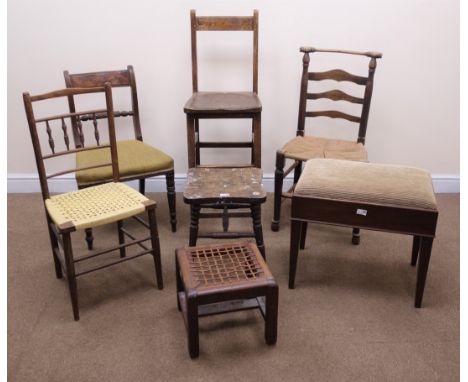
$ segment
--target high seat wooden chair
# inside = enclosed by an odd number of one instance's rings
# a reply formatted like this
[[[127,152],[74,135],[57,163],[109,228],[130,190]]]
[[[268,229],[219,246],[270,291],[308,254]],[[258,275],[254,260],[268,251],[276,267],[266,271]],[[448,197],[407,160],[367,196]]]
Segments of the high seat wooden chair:
[[[364,146],[366,137],[367,126],[373,89],[374,76],[378,58],[382,58],[382,54],[377,52],[359,52],[346,50],[318,49],[311,47],[301,47],[300,50],[303,54],[303,68],[300,91],[298,122],[296,136],[277,151],[276,158],[274,201],[274,214],[271,226],[272,231],[279,231],[281,204],[283,197],[290,198],[301,174],[303,162],[315,158],[330,158],[363,161],[367,161],[367,152]],[[309,72],[310,53],[357,55],[370,58],[367,77],[355,75],[341,69],[336,69],[323,72]],[[332,139],[305,135],[305,126],[306,118],[315,118],[322,117],[337,118],[359,124],[358,135],[356,142],[348,140]],[[338,110],[312,111],[307,111],[307,101],[315,101],[325,99],[336,101],[342,101],[361,105],[361,111],[359,116],[351,115]],[[350,82],[364,87],[362,96],[354,96],[337,89],[321,92],[310,92],[309,82],[331,80],[337,82]],[[294,170],[294,178],[293,185],[287,192],[283,192],[283,179]],[[359,231],[356,227],[353,231],[353,244],[359,244]],[[285,170],[285,164],[287,159],[295,161]]]
[[[112,92],[111,85],[106,83],[105,87],[98,87],[66,89],[34,96],[24,93],[23,98],[38,170],[55,267],[56,277],[61,279],[65,271],[70,293],[74,318],[79,321],[79,312],[77,286],[77,277],[148,254],[153,255],[158,288],[163,289],[160,250],[155,210],[156,203],[123,183],[119,183],[119,167],[115,134]],[[101,251],[78,257],[73,255],[71,236],[71,232],[102,226],[108,224],[116,224],[119,244]],[[106,108],[97,110],[77,111],[37,118],[32,105],[40,101],[54,100],[67,97],[96,93],[105,94]],[[107,168],[111,169],[111,180],[107,183],[57,195],[50,195],[48,183],[50,179],[63,174],[88,171],[94,169]],[[110,150],[110,155],[101,157],[99,162],[57,172],[51,174],[46,171],[46,161],[55,158],[61,158],[63,163],[67,156],[104,149]],[[97,140],[97,145],[87,147],[71,148],[69,133],[72,119],[79,121],[87,120],[94,128]],[[143,238],[137,238],[123,227],[123,220],[132,217],[149,229],[150,235]],[[93,264],[84,269],[82,264],[88,260],[117,250],[121,257],[97,265]],[[105,117],[108,122],[109,144],[103,144],[98,138],[99,134],[98,121],[99,117]],[[45,153],[40,141],[40,136],[48,138],[50,153]],[[127,256],[126,249],[136,244],[144,250]],[[60,144],[53,138],[55,129],[63,133],[64,143]],[[137,215],[146,211],[148,216],[149,224]],[[79,122],[81,134],[84,123]],[[147,247],[147,241],[151,241],[151,247]],[[126,242],[126,236],[132,240]]]
[[[195,247],[198,237],[223,238],[236,238],[255,237],[256,244],[264,257],[265,251],[261,221],[261,204],[266,201],[266,195],[262,183],[261,158],[261,115],[262,105],[257,94],[258,88],[258,11],[254,10],[253,17],[196,16],[195,10],[191,10],[192,83],[193,94],[185,105],[184,110],[187,118],[188,180],[183,200],[191,206],[191,219],[189,245]],[[231,92],[198,91],[197,33],[205,31],[253,31],[253,91]],[[229,142],[225,141],[209,142],[200,140],[200,119],[224,119],[226,118],[252,119],[252,140],[245,142]],[[200,153],[201,148],[251,148],[250,164],[201,166]],[[223,232],[217,232],[198,234],[199,218],[212,218],[222,216]],[[229,217],[252,217],[253,232],[229,232]],[[200,213],[202,208],[222,210],[222,213]],[[249,209],[249,212],[238,211],[229,212],[234,209]]]
[[[107,71],[90,73],[72,74],[64,70],[64,77],[67,88],[86,88],[103,86],[107,81],[114,87],[129,87],[131,94],[131,109],[127,111],[114,111],[114,117],[132,117],[135,139],[117,141],[117,148],[119,160],[120,181],[139,180],[139,192],[145,194],[145,179],[151,177],[165,175],[172,233],[176,231],[176,203],[174,173],[174,159],[162,151],[148,144],[143,142],[141,128],[135,75],[133,67],[129,65],[126,70]],[[105,183],[112,179],[112,173],[109,168],[96,168],[76,173],[76,180],[79,188]],[[79,151],[76,155],[77,166],[93,165],[109,157],[110,153],[108,149],[89,151]],[[79,118],[72,118],[72,123],[74,144],[77,149],[85,146],[84,139],[80,125],[83,121],[87,120],[87,115]],[[87,246],[92,249],[93,238],[91,229],[86,231]],[[69,100],[70,112],[75,112],[75,99],[70,95]],[[106,118],[105,114],[97,114],[96,119]],[[99,134],[95,137],[99,141]]]

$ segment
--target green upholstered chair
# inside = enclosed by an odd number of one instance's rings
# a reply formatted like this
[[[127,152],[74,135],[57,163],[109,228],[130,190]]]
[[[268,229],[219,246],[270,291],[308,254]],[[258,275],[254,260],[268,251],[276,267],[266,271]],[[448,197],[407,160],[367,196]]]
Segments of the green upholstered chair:
[[[174,172],[174,162],[172,158],[160,150],[143,142],[141,129],[135,75],[133,67],[129,65],[126,70],[122,70],[75,74],[64,71],[65,81],[67,88],[84,88],[102,86],[106,83],[110,83],[114,87],[128,87],[131,92],[131,109],[127,111],[114,111],[114,117],[132,117],[135,139],[117,141],[117,146],[119,165],[119,173],[121,181],[139,180],[139,190],[143,195],[145,191],[145,179],[149,177],[166,175],[167,194],[172,232],[176,232],[176,210]],[[76,178],[79,189],[108,182],[112,180],[112,173],[109,168],[103,167],[76,172]],[[110,152],[107,147],[100,150],[95,150],[78,152],[76,156],[77,167],[87,167],[92,166],[96,163],[102,163],[103,159],[110,158]],[[86,117],[73,119],[73,132],[74,144],[77,149],[85,146],[81,125]],[[88,229],[86,235],[88,247],[92,249],[92,230]],[[70,95],[69,102],[70,113],[75,111],[75,99]],[[106,118],[106,115],[97,113],[96,118]],[[99,145],[99,134],[95,135],[96,140]]]

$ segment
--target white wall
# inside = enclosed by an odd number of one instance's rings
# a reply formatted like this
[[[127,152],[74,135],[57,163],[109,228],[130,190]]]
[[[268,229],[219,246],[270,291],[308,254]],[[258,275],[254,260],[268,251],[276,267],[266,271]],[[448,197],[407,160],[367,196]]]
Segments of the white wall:
[[[459,2],[452,0],[342,0],[264,1],[206,0],[202,1],[106,0],[15,0],[8,3],[8,174],[13,178],[36,172],[35,164],[21,96],[23,90],[35,94],[64,87],[62,71],[79,72],[119,69],[132,63],[136,73],[144,139],[174,156],[177,174],[185,173],[187,164],[184,105],[191,93],[191,72],[189,10],[194,7],[200,15],[250,15],[255,7],[260,11],[260,31],[259,94],[263,103],[263,168],[266,175],[274,172],[275,150],[295,134],[302,56],[298,50],[301,45],[360,50],[375,50],[383,52],[383,59],[378,62],[368,130],[367,145],[371,161],[402,164],[426,168],[437,176],[456,177],[459,173]],[[229,89],[244,90],[250,87],[251,66],[250,35],[226,33],[222,34],[201,35],[200,45],[200,90]],[[244,134],[245,121],[217,121],[207,131],[208,138],[223,134],[233,138]],[[367,62],[349,58],[350,67],[364,74]],[[331,135],[338,137],[335,120],[323,119],[324,123],[331,125]],[[309,124],[309,133],[327,133]],[[358,130],[351,127],[345,136],[354,137]],[[125,100],[120,93],[115,95],[117,106]]]

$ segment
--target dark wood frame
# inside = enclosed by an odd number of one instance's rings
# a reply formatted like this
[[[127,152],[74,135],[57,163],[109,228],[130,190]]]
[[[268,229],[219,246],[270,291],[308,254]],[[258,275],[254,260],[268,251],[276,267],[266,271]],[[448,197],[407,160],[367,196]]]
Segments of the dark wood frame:
[[[191,271],[185,255],[186,248],[176,250],[175,254],[177,290],[177,301],[178,309],[182,312],[188,336],[188,348],[191,359],[199,356],[199,336],[198,323],[199,317],[252,309],[259,309],[265,321],[265,340],[268,345],[274,345],[277,341],[278,291],[278,286],[269,269],[256,247],[253,243],[239,243],[251,248],[257,255],[257,259],[261,262],[265,275],[264,279],[247,281],[231,286],[221,285],[200,290],[197,285],[193,285],[188,282],[189,277],[183,277]],[[211,245],[196,247],[200,249],[214,247],[222,247],[223,244]]]
[[[300,90],[298,121],[296,136],[305,136],[305,117],[327,117],[344,119],[359,124],[357,142],[365,144],[366,133],[373,89],[373,83],[377,60],[383,56],[379,52],[360,52],[347,50],[319,49],[308,47],[301,47],[299,51],[303,53],[303,67]],[[303,161],[296,160],[285,171],[286,155],[279,149],[276,154],[275,184],[274,197],[274,214],[271,226],[272,231],[279,231],[282,198],[290,198],[302,172]],[[357,76],[340,69],[336,69],[324,72],[309,72],[310,53],[316,52],[333,53],[364,56],[370,58],[367,77]],[[339,90],[333,90],[321,93],[308,93],[309,81],[321,81],[323,80],[346,81],[365,86],[364,97],[362,98],[352,96]],[[324,98],[336,101],[340,100],[362,105],[360,118],[338,111],[334,110],[307,112],[307,100],[312,100]],[[293,185],[287,192],[283,192],[283,179],[294,170]],[[356,227],[353,231],[353,244],[359,244],[359,231]]]
[[[230,105],[230,111],[225,111],[199,110],[195,111],[184,108],[187,117],[188,164],[190,168],[200,165],[200,148],[251,148],[251,163],[260,169],[261,165],[261,107],[256,109],[247,111],[243,110],[234,110],[237,105]],[[254,10],[253,16],[245,16],[241,17],[231,16],[196,16],[195,10],[191,10],[190,14],[191,18],[191,43],[192,65],[192,85],[193,93],[199,92],[198,85],[197,37],[197,32],[202,31],[253,31],[253,93],[258,95],[258,11]],[[204,142],[200,141],[200,119],[214,119],[212,118],[226,119],[252,119],[252,140],[247,142]]]
[[[186,106],[184,110],[187,120],[187,134],[188,164],[189,168],[200,166],[200,148],[251,148],[250,166],[261,168],[261,106],[245,111],[240,105],[232,104],[224,110],[192,110]],[[261,218],[261,205],[266,199],[257,199],[241,200],[237,198],[220,199],[215,201],[203,199],[196,200],[183,198],[185,202],[191,204],[191,221],[189,245],[195,245],[198,237],[229,238],[255,237],[258,246],[263,256],[265,256]],[[192,87],[194,95],[198,91],[197,32],[204,31],[253,31],[253,67],[252,94],[258,94],[258,11],[254,10],[253,16],[244,16],[240,17],[232,16],[196,16],[195,10],[191,10],[191,42],[192,64]],[[223,141],[209,142],[200,141],[200,119],[252,119],[252,140],[247,142],[227,142]],[[200,218],[212,218],[221,217],[223,221],[223,232],[215,232],[198,236],[198,223]],[[253,225],[253,233],[239,232],[227,232],[230,217],[252,217]],[[220,213],[200,213],[201,208],[217,209],[224,211]],[[232,209],[250,209],[250,212],[228,212]],[[226,167],[224,164],[217,167]]]
[[[404,208],[397,206],[386,206],[369,203],[357,203],[338,200],[306,197],[293,195],[292,200],[290,250],[289,288],[294,290],[298,255],[299,249],[304,249],[308,222],[361,228],[366,229],[404,234],[413,236],[413,241],[411,265],[415,266],[418,261],[415,301],[415,307],[420,308],[422,301],[425,283],[430,259],[433,240],[435,236],[438,215],[438,211],[409,208]],[[368,211],[365,216],[355,213],[359,209]]]
[[[34,151],[44,203],[50,196],[48,184],[49,179],[66,173],[70,173],[91,168],[112,166],[113,182],[119,182],[118,158],[117,154],[111,85],[106,83],[104,87],[97,87],[65,89],[39,95],[33,96],[28,93],[23,93],[23,99]],[[132,217],[148,228],[150,232],[150,236],[139,240],[123,227],[123,220],[117,222],[119,245],[91,254],[75,258],[72,251],[71,233],[77,230],[72,221],[57,226],[52,220],[45,207],[47,225],[51,243],[56,275],[60,280],[65,272],[68,283],[73,311],[74,319],[79,321],[79,311],[77,285],[77,277],[148,254],[153,255],[158,289],[163,289],[163,284],[159,241],[155,211],[157,204],[149,199],[144,205],[149,218],[149,224],[137,216]],[[43,118],[36,118],[33,109],[34,102],[64,97],[70,97],[90,93],[105,93],[106,101],[106,109],[79,112],[75,111]],[[105,116],[108,120],[109,144],[105,145],[70,149],[70,141],[68,135],[66,120],[80,119],[86,116],[86,120],[91,120],[96,130],[98,116]],[[109,147],[111,152],[111,162],[82,168],[75,168],[47,175],[46,171],[45,160],[76,153],[81,151],[98,149],[103,147]],[[75,264],[113,251],[119,251],[120,258],[107,263],[92,267],[80,272],[76,272]],[[50,121],[61,120],[61,125],[67,150],[56,153]],[[49,145],[52,153],[43,155],[37,127],[38,123],[45,123],[49,141]],[[137,245],[143,248],[143,251],[130,256],[126,256],[126,248],[133,245]],[[151,248],[147,247],[143,242],[151,240]],[[125,236],[130,238],[131,242],[125,242]],[[81,123],[79,132],[83,131]]]
[[[114,87],[129,87],[131,92],[132,108],[128,111],[114,111],[114,117],[124,117],[131,116],[133,121],[134,134],[136,140],[143,141],[141,129],[135,73],[132,65],[128,65],[126,70],[105,71],[89,73],[71,74],[67,71],[64,71],[64,77],[67,88],[84,88],[102,86],[106,83],[110,83]],[[145,194],[145,179],[151,177],[165,175],[166,179],[167,194],[172,232],[176,232],[176,198],[175,189],[174,168],[140,174],[132,176],[121,177],[121,181],[139,180],[139,187],[140,193]],[[86,119],[81,118],[81,122],[73,117],[72,122],[74,143],[76,148],[80,148],[84,146],[84,140],[82,136],[80,137],[78,124]],[[70,112],[75,112],[75,103],[72,95],[68,99]],[[92,233],[88,229],[87,236],[88,246],[92,249]],[[99,181],[92,184],[87,184],[86,186],[94,185],[103,183],[103,181]],[[101,114],[96,118],[105,118],[105,115]]]

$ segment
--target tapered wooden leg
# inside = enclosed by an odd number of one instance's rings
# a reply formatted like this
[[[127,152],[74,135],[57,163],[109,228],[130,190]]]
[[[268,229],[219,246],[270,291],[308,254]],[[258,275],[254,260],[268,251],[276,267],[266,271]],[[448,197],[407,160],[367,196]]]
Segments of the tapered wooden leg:
[[[60,280],[63,276],[63,274],[61,265],[60,261],[57,256],[57,254],[59,250],[58,241],[50,225],[51,224],[53,224],[51,220],[47,214],[46,215],[47,223],[48,227],[51,245],[52,249],[52,253],[53,257],[56,276]]]
[[[300,248],[301,250],[305,248],[305,247],[307,232],[308,223],[306,222],[302,222],[301,227],[301,233]]]
[[[176,288],[177,306],[179,311],[181,311],[181,307],[179,297],[179,292],[182,292],[184,289],[182,281],[180,274],[180,270],[178,262],[177,256],[175,256],[176,280]]]
[[[358,228],[353,228],[352,233],[352,244],[357,245],[361,244],[360,243],[360,229]]]
[[[300,176],[302,172],[302,162],[299,162],[295,168],[294,171],[294,184],[298,184],[297,183],[299,180]]]
[[[261,220],[261,205],[257,204],[251,206],[251,211],[253,223],[253,228],[257,246],[264,259],[266,259],[265,247],[264,245],[263,236],[263,232]]]
[[[197,358],[199,354],[199,337],[198,314],[198,304],[196,296],[187,295],[187,321],[188,343],[188,347],[189,353],[191,358]]]
[[[147,209],[149,223],[149,227],[151,236],[152,251],[155,267],[156,276],[158,289],[163,289],[163,285],[162,268],[160,250],[160,245],[158,233],[156,215],[155,211],[155,207],[151,207]]]
[[[71,233],[67,232],[62,234],[64,254],[66,265],[67,281],[68,283],[71,300],[73,311],[74,320],[77,321],[79,320],[79,309],[78,300],[77,287],[73,257],[72,247],[70,234]]]
[[[298,255],[300,243],[302,222],[297,220],[291,220],[291,224],[290,247],[290,258],[289,281],[289,288],[294,290],[295,285],[295,281],[297,262]]]
[[[411,263],[412,266],[415,266],[417,262],[419,251],[420,253],[421,241],[421,237],[415,235],[413,238],[412,252]]]
[[[190,207],[191,211],[190,233],[189,236],[189,246],[195,246],[197,242],[198,235],[199,221],[200,211],[200,207],[201,206],[192,204]]]
[[[119,243],[120,245],[125,244],[125,236],[123,232],[122,231],[123,225],[123,221],[121,220],[117,222],[118,237]],[[122,248],[120,248],[120,257],[122,258],[126,257],[126,248],[124,247]]]
[[[93,233],[91,228],[87,228],[89,229],[85,229],[85,239],[87,243],[88,250],[92,250],[93,248],[93,239],[94,241]]]
[[[139,192],[144,195],[145,193],[145,178],[141,178],[140,180],[139,178]]]
[[[276,344],[277,340],[277,327],[278,305],[278,287],[275,283],[268,287],[266,297],[266,304],[265,327],[265,340],[268,345],[272,345]]]
[[[271,225],[271,229],[275,232],[279,230],[280,217],[281,209],[281,203],[284,173],[285,157],[281,152],[277,152],[276,157],[275,181],[274,192],[274,210],[273,219]]]
[[[431,254],[433,239],[432,237],[421,237],[421,243],[419,257],[417,272],[417,279],[415,301],[415,308],[420,308],[421,307],[424,290]]]
[[[176,217],[176,197],[175,188],[174,171],[169,171],[171,172],[166,173],[166,178],[167,196],[169,208],[171,228],[172,232],[176,232],[176,224],[177,226]]]

